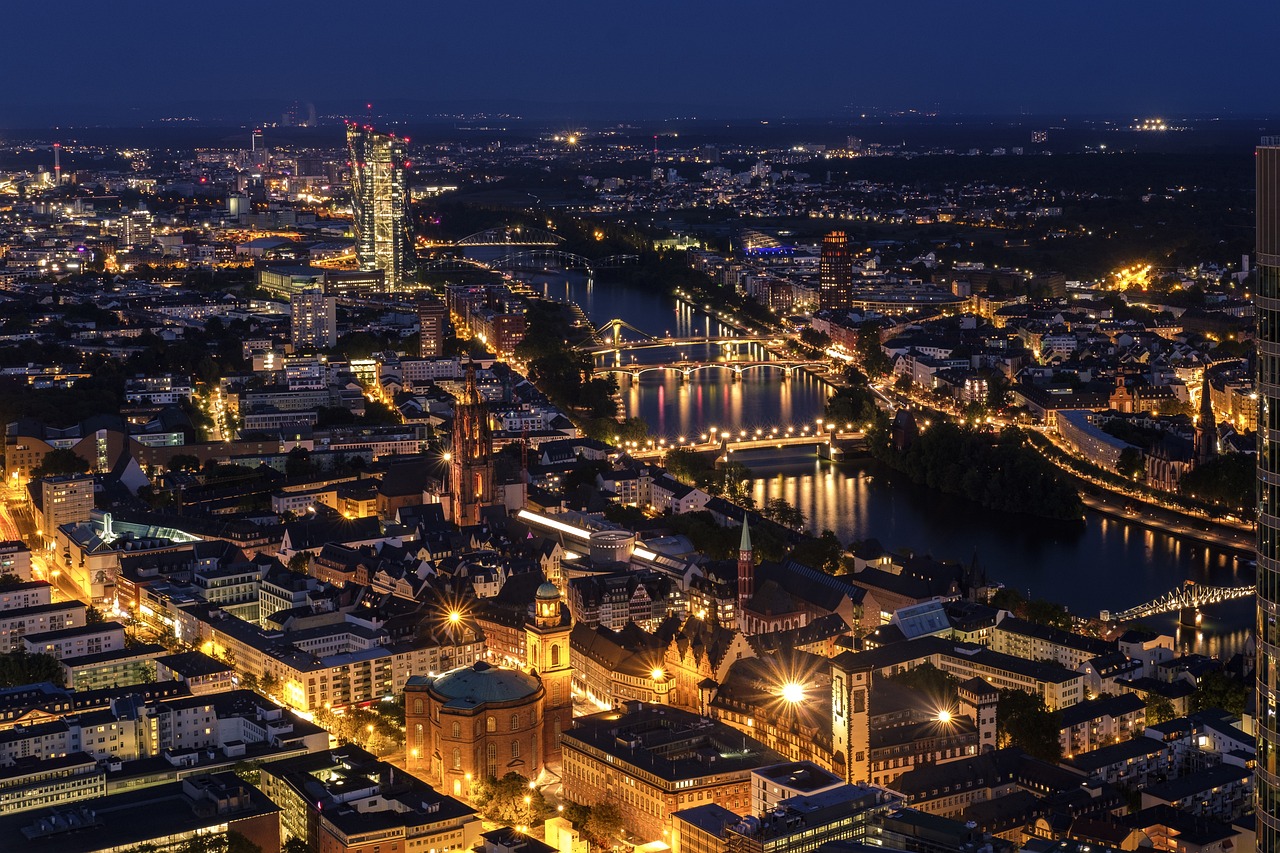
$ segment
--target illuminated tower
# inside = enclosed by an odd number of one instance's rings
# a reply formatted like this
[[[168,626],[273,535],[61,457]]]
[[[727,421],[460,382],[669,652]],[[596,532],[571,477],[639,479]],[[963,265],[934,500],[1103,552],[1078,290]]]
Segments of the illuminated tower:
[[[870,776],[869,745],[869,706],[868,695],[871,685],[872,671],[869,665],[858,662],[858,657],[850,652],[845,652],[832,660],[832,706],[833,761],[838,765],[842,765],[847,783],[869,782]]]
[[[54,184],[60,186],[62,182],[61,173],[60,155],[61,151],[61,144],[57,142],[53,143],[54,163]]]
[[[453,522],[459,526],[478,524],[480,508],[492,502],[494,490],[492,438],[486,405],[477,390],[474,364],[467,364],[465,389],[455,408],[450,461],[450,510]]]
[[[1256,723],[1257,757],[1255,776],[1256,846],[1258,851],[1280,852],[1280,721],[1277,716],[1280,693],[1280,564],[1280,453],[1275,442],[1269,441],[1270,412],[1280,406],[1280,137],[1264,137],[1256,152],[1256,243],[1257,281],[1256,298],[1258,365],[1258,434],[1257,601]]]
[[[753,549],[750,537],[747,519],[744,514],[738,557],[737,574],[738,588],[737,611],[737,622],[739,628],[744,634],[748,633],[747,624],[747,607],[754,593],[754,578],[755,570]]]
[[[1197,466],[1205,463],[1213,459],[1217,454],[1216,433],[1216,426],[1211,397],[1211,390],[1207,366],[1203,372],[1202,386],[1199,409],[1199,416],[1196,426],[1196,455],[1195,462]]]
[[[833,231],[824,238],[821,251],[820,266],[820,305],[821,309],[846,310],[851,307],[852,292],[853,261],[847,235],[842,231]]]
[[[540,678],[546,693],[543,709],[543,760],[558,760],[560,756],[560,734],[572,724],[572,666],[570,660],[570,639],[572,621],[567,608],[562,607],[560,591],[551,582],[543,582],[536,591],[533,617],[526,620],[526,659],[529,670]]]
[[[406,172],[408,139],[374,131],[371,126],[348,123],[347,133],[356,253],[360,270],[383,270],[388,288],[393,288],[409,277],[414,259],[410,226]]]

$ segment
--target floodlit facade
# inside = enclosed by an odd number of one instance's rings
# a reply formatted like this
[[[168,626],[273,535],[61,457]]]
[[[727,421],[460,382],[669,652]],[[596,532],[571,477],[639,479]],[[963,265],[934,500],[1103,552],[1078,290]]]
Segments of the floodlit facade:
[[[382,270],[388,287],[393,287],[408,277],[413,265],[413,250],[408,212],[407,167],[407,139],[374,131],[371,126],[347,124],[347,138],[350,161],[353,222],[359,268],[366,271]]]

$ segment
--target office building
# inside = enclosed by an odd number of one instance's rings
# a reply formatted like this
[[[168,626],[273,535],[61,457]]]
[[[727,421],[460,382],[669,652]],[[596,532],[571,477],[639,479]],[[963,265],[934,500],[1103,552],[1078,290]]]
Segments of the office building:
[[[852,294],[853,260],[847,234],[842,231],[833,231],[823,239],[820,262],[820,308],[830,310],[846,310],[851,306]]]
[[[348,151],[350,159],[353,218],[358,265],[361,270],[382,270],[388,287],[394,287],[408,278],[413,264],[413,248],[408,210],[408,195],[405,169],[407,165],[407,139],[374,131],[371,127],[352,123],[347,126]]]
[[[696,805],[713,803],[736,814],[745,814],[751,806],[752,770],[782,762],[782,757],[759,742],[717,721],[669,706],[628,702],[620,709],[577,718],[573,727],[562,735],[562,776],[564,798],[587,805],[608,802],[616,803],[628,827],[641,836],[659,838],[673,829],[673,813]]]
[[[377,851],[420,853],[447,853],[470,850],[479,838],[483,824],[473,809],[351,744],[338,749],[266,763],[261,768],[260,783],[266,796],[280,807],[280,832],[284,840],[297,839],[320,853],[373,853]]]
[[[428,297],[419,302],[418,313],[420,328],[420,358],[431,358],[443,356],[448,312],[444,303],[435,297]]]
[[[61,525],[87,522],[94,505],[94,478],[89,475],[66,475],[46,478],[41,482],[42,500],[42,529],[45,536],[52,538]]]
[[[336,328],[336,298],[325,294],[321,288],[311,288],[295,294],[291,297],[292,319],[292,341],[295,351],[326,349],[334,347],[337,339]]]
[[[1257,667],[1257,763],[1256,768],[1257,848],[1266,851],[1280,850],[1280,770],[1275,762],[1280,745],[1280,723],[1277,719],[1280,685],[1275,678],[1280,659],[1280,454],[1275,443],[1267,441],[1268,429],[1280,428],[1280,220],[1280,137],[1264,137],[1256,152],[1256,247],[1257,273],[1256,296],[1259,414],[1257,561],[1258,656]]]
[[[233,832],[264,853],[277,853],[280,849],[280,809],[259,791],[230,772],[191,775],[180,781],[95,798],[91,805],[62,805],[44,809],[40,814],[16,813],[0,817],[0,832],[7,841],[6,849],[42,850],[51,853],[94,853],[100,851],[192,849],[184,846],[190,843],[200,844],[199,849],[226,849],[228,836]]]

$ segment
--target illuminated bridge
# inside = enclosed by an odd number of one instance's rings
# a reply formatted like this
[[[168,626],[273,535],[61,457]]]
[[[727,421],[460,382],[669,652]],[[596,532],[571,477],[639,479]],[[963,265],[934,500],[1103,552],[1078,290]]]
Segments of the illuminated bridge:
[[[722,336],[695,336],[681,337],[669,336],[667,337],[651,337],[636,341],[629,341],[617,339],[612,343],[605,343],[585,349],[592,354],[599,355],[625,351],[669,347],[708,345],[717,345],[728,349],[742,345],[761,344],[782,345],[783,339],[776,336],[738,336],[734,337]],[[601,328],[601,333],[608,329],[607,325]]]
[[[1193,581],[1188,581],[1183,585],[1178,587],[1152,601],[1115,614],[1105,611],[1100,614],[1101,621],[1112,621],[1123,622],[1171,612],[1186,610],[1197,610],[1204,606],[1255,595],[1257,586],[1222,587],[1199,584]]]
[[[593,368],[594,375],[622,374],[638,379],[645,373],[658,372],[672,372],[680,374],[686,380],[699,371],[719,369],[729,371],[733,380],[739,380],[745,372],[753,370],[781,370],[788,379],[798,370],[806,367],[827,369],[827,363],[822,361],[774,359],[769,360],[715,361],[685,360],[662,364],[635,364],[627,366],[606,366]]]
[[[514,227],[496,227],[469,235],[458,240],[455,245],[461,246],[554,246],[564,242],[566,238],[544,229],[516,226]]]
[[[670,450],[677,448],[688,449],[701,452],[718,451],[725,455],[734,452],[801,446],[830,445],[836,442],[859,442],[865,440],[865,432],[850,429],[843,431],[824,431],[820,428],[806,426],[800,429],[795,428],[747,431],[736,433],[704,434],[689,441],[670,442],[649,440],[626,448],[628,455],[637,460],[659,460]]]

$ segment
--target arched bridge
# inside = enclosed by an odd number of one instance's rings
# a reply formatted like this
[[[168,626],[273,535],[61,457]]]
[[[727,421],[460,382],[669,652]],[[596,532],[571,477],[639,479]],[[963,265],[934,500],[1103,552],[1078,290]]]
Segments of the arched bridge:
[[[491,268],[497,270],[541,270],[553,267],[566,270],[575,269],[583,270],[589,274],[595,269],[594,261],[581,255],[554,249],[534,249],[510,254],[489,262]]]
[[[565,242],[565,238],[550,231],[524,226],[499,226],[469,235],[458,240],[455,245],[460,246],[554,246]]]
[[[1198,609],[1203,606],[1255,595],[1257,586],[1221,587],[1201,584],[1188,580],[1184,585],[1178,587],[1152,601],[1115,614],[1105,611],[1100,614],[1102,621],[1112,621],[1123,622],[1186,609]]]
[[[730,348],[741,345],[764,344],[782,344],[782,338],[766,336],[719,336],[659,337],[645,336],[643,340],[631,341],[621,339],[619,332],[615,330],[613,343],[609,343],[603,332],[612,330],[611,324],[618,321],[611,321],[600,328],[597,338],[604,341],[598,345],[585,350],[594,355],[601,355],[629,350],[702,345],[716,345]]]
[[[657,372],[675,372],[685,379],[699,371],[719,369],[729,371],[735,381],[748,371],[773,369],[783,371],[787,377],[791,377],[795,371],[806,367],[827,368],[827,363],[820,361],[809,361],[778,359],[773,360],[715,361],[681,361],[663,364],[638,364],[627,366],[611,366],[597,367],[592,371],[596,375],[623,374],[637,379],[646,373]]]
[[[490,270],[489,266],[479,261],[463,257],[442,257],[419,263],[420,269],[449,271],[468,270]]]

